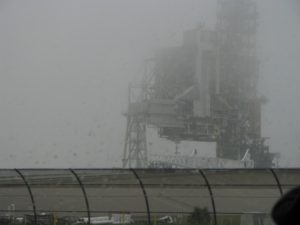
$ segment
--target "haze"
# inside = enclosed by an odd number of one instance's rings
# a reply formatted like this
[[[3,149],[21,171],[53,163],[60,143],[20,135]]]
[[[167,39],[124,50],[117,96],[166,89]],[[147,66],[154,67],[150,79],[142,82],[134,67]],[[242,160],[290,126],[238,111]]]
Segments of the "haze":
[[[215,22],[216,2],[211,0],[167,0],[85,1],[73,0],[57,1],[41,1],[37,0],[17,1],[1,0],[0,5],[0,27],[1,31],[0,48],[0,155],[0,168],[27,167],[117,167],[121,165],[125,132],[125,117],[121,114],[126,111],[128,83],[138,80],[142,75],[143,61],[152,56],[153,51],[158,48],[180,44],[182,32],[202,23],[211,28]],[[263,135],[270,137],[271,152],[281,152],[280,166],[289,167],[300,166],[300,109],[299,102],[300,92],[299,88],[300,54],[300,6],[296,0],[260,0],[258,4],[259,17],[258,44],[258,54],[261,61],[260,76],[260,93],[268,98],[269,102],[263,108]]]

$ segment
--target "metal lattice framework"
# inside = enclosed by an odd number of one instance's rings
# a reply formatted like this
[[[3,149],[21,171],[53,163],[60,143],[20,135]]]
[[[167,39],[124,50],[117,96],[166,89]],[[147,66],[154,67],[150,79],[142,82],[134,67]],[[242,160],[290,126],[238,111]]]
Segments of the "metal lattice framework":
[[[273,166],[274,154],[270,153],[265,139],[261,134],[261,106],[266,99],[257,95],[257,88],[259,73],[258,69],[259,65],[256,55],[256,38],[257,16],[256,6],[253,0],[218,0],[217,23],[214,29],[207,29],[202,26],[185,32],[181,46],[162,49],[155,54],[154,58],[146,63],[145,72],[140,89],[139,97],[134,101],[129,101],[127,114],[127,125],[123,161],[123,168],[132,167],[136,168],[147,167],[147,157],[146,126],[150,125],[157,128],[159,136],[177,143],[181,141],[216,142],[217,157],[240,161],[248,153],[256,168]],[[129,89],[130,96],[133,89]]]

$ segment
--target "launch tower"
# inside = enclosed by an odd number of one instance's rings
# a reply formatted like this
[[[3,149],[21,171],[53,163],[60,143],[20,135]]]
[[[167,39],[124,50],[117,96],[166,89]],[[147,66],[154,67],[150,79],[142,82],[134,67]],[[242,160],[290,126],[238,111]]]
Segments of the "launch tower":
[[[160,49],[155,55],[153,59],[147,62],[146,72],[137,99],[133,100],[129,98],[127,117],[127,128],[124,148],[123,167],[148,167],[146,134],[147,126],[156,127],[160,137],[171,140],[176,143],[185,140],[204,142],[216,142],[217,148],[217,158],[241,160],[247,153],[254,162],[254,167],[268,167],[272,166],[273,155],[265,143],[266,138],[261,136],[261,106],[266,100],[257,94],[257,88],[259,76],[259,63],[256,53],[257,12],[255,3],[251,0],[218,0],[217,21],[215,29],[208,29],[203,26],[184,32],[183,41],[181,46]],[[135,88],[131,87],[129,91],[129,97]]]

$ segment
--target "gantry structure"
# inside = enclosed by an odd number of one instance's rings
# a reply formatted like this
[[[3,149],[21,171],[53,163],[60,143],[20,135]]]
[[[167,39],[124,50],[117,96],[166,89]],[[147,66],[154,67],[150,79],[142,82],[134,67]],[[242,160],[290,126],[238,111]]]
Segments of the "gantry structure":
[[[257,58],[256,48],[257,12],[255,1],[251,0],[218,0],[217,23],[213,29],[209,29],[201,25],[191,30],[184,32],[182,45],[175,47],[160,49],[151,60],[146,61],[145,74],[136,99],[130,98],[137,92],[135,87],[129,87],[129,101],[127,114],[127,124],[123,160],[123,167],[148,167],[146,131],[148,126],[156,127],[160,137],[168,139],[177,143],[183,141],[216,142],[216,154],[218,158],[241,160],[247,155],[254,163],[254,167],[271,167],[274,155],[269,152],[269,148],[265,143],[267,138],[261,136],[261,106],[267,101],[264,97],[258,95],[257,89],[259,77],[259,62]]]

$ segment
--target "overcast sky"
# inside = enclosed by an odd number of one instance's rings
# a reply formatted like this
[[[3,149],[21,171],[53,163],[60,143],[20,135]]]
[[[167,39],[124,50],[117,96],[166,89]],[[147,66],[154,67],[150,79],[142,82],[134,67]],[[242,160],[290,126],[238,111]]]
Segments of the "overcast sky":
[[[99,1],[59,0],[44,1],[36,0],[20,1],[2,0],[0,4],[0,132],[0,167],[111,167],[120,166],[125,134],[125,117],[121,114],[126,111],[128,83],[139,78],[144,59],[151,57],[154,50],[160,47],[172,46],[180,44],[183,31],[194,27],[201,22],[210,28],[215,24],[216,5],[214,0],[106,0]],[[263,107],[263,134],[270,137],[271,151],[282,152],[281,166],[300,166],[300,74],[300,8],[297,0],[261,0],[258,5],[260,25],[258,35],[258,52],[261,63],[261,75],[260,92],[271,101]]]

